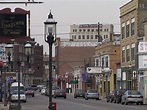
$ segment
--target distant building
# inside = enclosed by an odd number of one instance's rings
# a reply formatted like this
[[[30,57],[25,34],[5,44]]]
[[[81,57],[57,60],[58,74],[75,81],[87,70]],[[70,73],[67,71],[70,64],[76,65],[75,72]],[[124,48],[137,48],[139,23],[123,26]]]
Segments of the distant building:
[[[43,75],[43,83],[48,86],[49,81],[48,83],[49,77],[49,55],[48,55],[45,53],[43,57],[43,72],[44,70]],[[57,79],[56,70],[57,70],[56,66],[57,66],[55,57],[52,57],[52,70],[53,84],[56,85],[57,85]]]
[[[72,79],[73,81],[75,77],[76,78],[80,81],[79,82],[79,87],[83,88],[82,87],[86,88],[85,87],[85,82],[82,83],[80,80],[80,77],[81,73],[77,74],[74,74],[74,69],[78,67],[81,68],[85,67],[85,65],[91,61],[92,62],[93,62],[91,58],[95,53],[95,46],[98,44],[97,41],[72,41],[68,39],[64,40],[59,38],[57,38],[56,43],[55,52],[55,56],[57,63],[57,69],[58,81],[58,85],[62,87],[60,88],[67,88],[67,86]],[[68,75],[68,77],[64,77]],[[82,86],[80,86],[80,85],[84,85]]]
[[[99,34],[102,38],[102,40],[106,40],[110,41],[110,34],[113,34],[114,30],[114,26],[111,24],[99,24],[99,28],[98,29],[98,24],[72,24],[74,25],[70,25],[70,39],[74,40],[75,41],[98,41],[98,31],[99,33]]]

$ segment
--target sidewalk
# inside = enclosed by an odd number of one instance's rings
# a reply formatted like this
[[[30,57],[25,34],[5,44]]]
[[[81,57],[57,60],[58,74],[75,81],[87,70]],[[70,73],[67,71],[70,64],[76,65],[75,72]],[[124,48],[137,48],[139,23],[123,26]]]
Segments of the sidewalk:
[[[9,110],[9,104],[6,105],[8,106],[4,106],[4,102],[0,102],[0,110]]]

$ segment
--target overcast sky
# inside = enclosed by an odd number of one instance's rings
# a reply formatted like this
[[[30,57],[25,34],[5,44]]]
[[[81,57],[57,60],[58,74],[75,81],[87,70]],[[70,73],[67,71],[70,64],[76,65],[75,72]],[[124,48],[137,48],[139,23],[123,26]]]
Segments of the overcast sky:
[[[118,33],[119,31],[120,33],[119,27],[120,23],[119,22],[119,12],[120,12],[119,8],[123,5],[132,0],[33,0],[36,1],[42,1],[45,3],[39,4],[28,4],[27,6],[24,4],[0,4],[0,9],[2,9],[8,7],[12,8],[13,9],[17,7],[22,8],[28,10],[30,10],[31,16],[31,37],[36,39],[36,40],[40,45],[44,45],[44,52],[47,52],[48,54],[48,46],[46,42],[44,40],[44,35],[43,37],[44,31],[44,22],[47,18],[50,11],[50,9],[52,13],[55,20],[55,21],[59,22],[57,24],[57,31],[58,37],[64,38],[68,38],[69,34],[63,34],[65,33],[69,33],[70,25],[75,24],[96,24],[99,22],[103,24],[113,24],[114,26],[114,32]],[[0,0],[0,2],[3,1],[28,1],[26,0]],[[54,51],[53,54],[54,56]]]

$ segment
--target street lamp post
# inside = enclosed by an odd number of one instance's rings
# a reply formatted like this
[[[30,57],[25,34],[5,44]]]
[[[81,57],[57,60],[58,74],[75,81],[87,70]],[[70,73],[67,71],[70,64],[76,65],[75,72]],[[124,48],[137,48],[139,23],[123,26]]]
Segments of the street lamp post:
[[[7,106],[6,95],[7,97],[6,93],[7,95],[6,90],[6,71],[7,65],[8,64],[4,63],[4,73],[5,71],[4,80],[4,85],[5,83],[4,90],[4,106]]]
[[[18,69],[18,110],[21,110],[20,97],[20,68],[21,64],[20,60],[17,61]]]
[[[2,88],[3,83],[2,82],[2,69],[3,63],[4,62],[0,61],[0,94],[1,92],[0,97],[0,102],[2,102],[2,97],[3,93]]]
[[[52,46],[55,41],[54,37],[55,39],[56,37],[56,27],[57,21],[56,23],[54,19],[53,18],[53,14],[52,16],[51,11],[49,15],[48,14],[48,19],[44,22],[45,28],[45,37],[44,35],[45,42],[47,42],[49,46],[49,104],[48,109],[51,110],[52,110]]]

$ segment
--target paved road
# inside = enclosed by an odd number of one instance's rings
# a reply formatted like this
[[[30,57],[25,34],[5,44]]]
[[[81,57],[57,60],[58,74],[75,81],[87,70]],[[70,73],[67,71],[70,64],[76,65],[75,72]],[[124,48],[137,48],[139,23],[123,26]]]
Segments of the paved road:
[[[57,104],[57,110],[145,110],[147,109],[147,105],[138,105],[134,104],[124,105],[112,103],[108,103],[104,100],[94,100],[92,99],[86,100],[82,98],[73,98],[73,95],[69,94],[67,94],[67,99],[62,98],[58,98],[54,99],[53,97],[53,102],[56,102]],[[29,96],[26,103],[22,103],[21,106],[22,104],[22,110],[47,110],[48,106],[49,98],[46,96],[42,96],[37,90],[35,96],[36,97],[33,97]],[[0,106],[0,110],[8,110],[8,106],[7,108],[2,108],[2,106]]]

